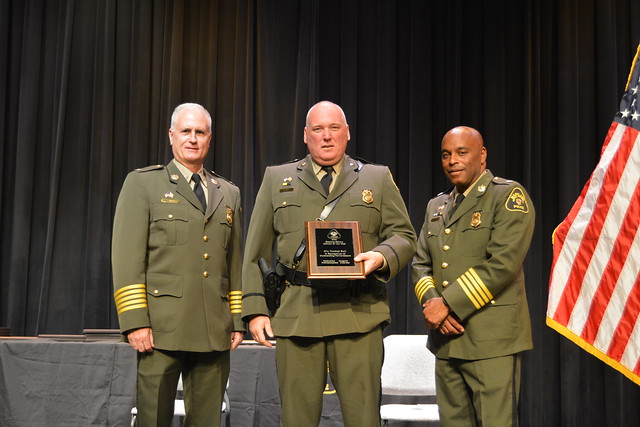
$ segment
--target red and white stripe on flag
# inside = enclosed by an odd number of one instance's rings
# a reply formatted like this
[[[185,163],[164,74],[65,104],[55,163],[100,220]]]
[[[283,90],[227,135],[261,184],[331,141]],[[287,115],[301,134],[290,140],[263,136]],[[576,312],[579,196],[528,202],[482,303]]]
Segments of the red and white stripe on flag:
[[[631,69],[628,83],[617,113],[605,139],[600,160],[570,212],[554,233],[554,256],[551,270],[546,324],[640,385],[640,228],[640,82],[640,44]]]

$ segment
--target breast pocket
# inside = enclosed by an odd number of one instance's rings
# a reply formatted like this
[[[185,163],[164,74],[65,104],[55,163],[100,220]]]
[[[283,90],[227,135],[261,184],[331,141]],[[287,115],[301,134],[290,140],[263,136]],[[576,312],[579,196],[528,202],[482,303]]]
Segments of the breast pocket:
[[[216,228],[213,230],[207,229],[207,234],[215,236],[222,248],[227,249],[229,244],[232,229],[234,221],[234,214],[235,214],[231,208],[227,206],[221,206],[215,211],[210,223]]]
[[[463,246],[463,252],[465,256],[485,258],[487,246],[490,240],[493,227],[493,219],[491,213],[480,210],[466,215],[460,219],[465,227],[462,233],[462,241],[466,243]]]
[[[301,229],[305,221],[302,210],[303,193],[294,189],[294,191],[280,192],[274,198],[274,228],[278,234],[284,234],[294,232]]]
[[[378,193],[377,196],[371,189],[351,189],[349,192],[349,202],[353,212],[352,219],[360,221],[361,232],[365,233],[372,234],[377,234],[380,228],[381,222],[381,201]]]
[[[149,239],[151,244],[164,245],[177,245],[186,244],[188,239],[188,213],[187,206],[175,204],[161,204],[159,205],[154,205],[151,210],[152,222]]]
[[[429,219],[426,225],[426,229],[425,231],[427,239],[437,238],[440,233],[442,233],[444,226],[443,217],[439,212],[435,212]]]

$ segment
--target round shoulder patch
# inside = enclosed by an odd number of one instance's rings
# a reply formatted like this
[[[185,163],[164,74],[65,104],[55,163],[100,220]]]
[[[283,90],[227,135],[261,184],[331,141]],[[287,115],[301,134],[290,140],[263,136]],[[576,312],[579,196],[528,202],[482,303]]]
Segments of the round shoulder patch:
[[[522,189],[518,187],[514,187],[508,197],[505,203],[505,208],[509,211],[525,213],[525,214],[529,212],[529,209],[525,193]]]

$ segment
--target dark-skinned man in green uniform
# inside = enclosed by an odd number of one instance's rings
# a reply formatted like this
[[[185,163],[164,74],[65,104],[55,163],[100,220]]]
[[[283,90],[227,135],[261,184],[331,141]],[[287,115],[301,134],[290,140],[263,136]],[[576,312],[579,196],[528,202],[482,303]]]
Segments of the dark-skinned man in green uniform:
[[[249,322],[249,329],[255,340],[270,347],[269,337],[276,337],[276,359],[282,406],[281,425],[286,427],[317,426],[320,420],[328,364],[331,378],[339,398],[344,422],[346,427],[379,426],[380,375],[383,358],[382,328],[391,320],[385,283],[397,274],[411,259],[415,251],[415,232],[409,220],[405,205],[387,167],[361,163],[344,154],[350,135],[344,112],[338,105],[323,100],[308,111],[304,137],[310,155],[301,160],[267,168],[255,202],[248,233],[243,268],[243,319]],[[293,260],[305,233],[305,222],[320,217],[324,207],[337,199],[336,205],[327,217],[326,221],[359,220],[362,233],[363,251],[355,257],[355,261],[364,263],[366,279],[350,280],[328,280],[325,288],[315,287],[306,277],[306,257],[302,258],[297,270],[292,271]],[[268,316],[261,273],[258,263],[261,257],[271,263],[275,243],[279,270],[287,279],[280,306],[273,318]],[[320,182],[328,174],[328,181],[328,194]]]
[[[199,104],[182,104],[176,108],[172,116],[169,137],[174,157],[167,165],[150,166],[130,173],[125,180],[117,204],[114,222],[112,252],[115,299],[121,330],[125,338],[138,353],[137,402],[137,426],[170,426],[173,414],[173,404],[180,375],[183,379],[186,416],[184,423],[190,426],[220,426],[222,402],[230,368],[230,351],[242,342],[241,298],[242,227],[239,189],[227,180],[203,168],[204,160],[209,150],[212,135],[210,114]]]
[[[471,127],[459,126],[446,133],[441,143],[442,167],[454,188],[429,201],[412,268],[416,296],[422,305],[426,325],[429,329],[428,347],[436,356],[436,397],[443,426],[514,426],[518,424],[518,403],[520,384],[521,352],[532,348],[531,327],[525,288],[523,262],[531,241],[535,219],[534,208],[527,193],[519,183],[493,176],[486,166],[487,151],[480,133]]]

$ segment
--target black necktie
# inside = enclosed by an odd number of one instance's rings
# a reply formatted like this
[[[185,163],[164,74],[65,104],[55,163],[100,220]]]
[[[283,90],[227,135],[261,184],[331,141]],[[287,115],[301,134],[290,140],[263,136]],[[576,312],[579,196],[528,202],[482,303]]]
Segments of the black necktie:
[[[323,166],[322,169],[327,173],[321,178],[320,182],[324,189],[327,195],[329,194],[329,190],[332,180],[332,174],[333,170],[334,170],[332,166]]]
[[[193,189],[195,194],[201,203],[203,207],[203,208],[206,212],[206,200],[202,185],[201,184],[201,177],[198,173],[194,173],[192,176],[192,180],[193,180],[195,184]]]
[[[449,218],[451,218],[457,209],[464,199],[466,197],[461,193],[459,193],[456,198],[455,201],[454,205],[451,210],[449,214]]]

